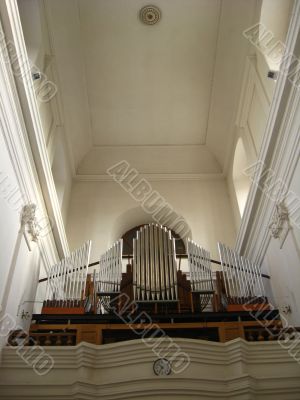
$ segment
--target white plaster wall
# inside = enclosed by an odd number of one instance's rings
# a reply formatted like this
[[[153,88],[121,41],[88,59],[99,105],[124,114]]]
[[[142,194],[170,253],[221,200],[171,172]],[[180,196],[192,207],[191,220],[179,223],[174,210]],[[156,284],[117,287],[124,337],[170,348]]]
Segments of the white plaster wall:
[[[250,45],[249,54],[256,54],[248,60],[245,66],[244,79],[243,86],[241,91],[239,105],[236,120],[237,131],[235,145],[237,144],[239,136],[243,138],[243,142],[247,153],[247,161],[250,165],[257,159],[267,123],[271,103],[275,89],[276,81],[267,77],[269,69],[278,70],[280,65],[275,65],[267,54],[272,55],[271,49],[278,40],[284,46],[291,16],[293,1],[289,0],[263,0],[260,5],[260,9],[257,18],[264,27],[265,31],[272,32],[273,39],[265,42],[263,47]],[[232,178],[234,153],[233,149],[230,159],[228,173],[228,187],[230,195],[237,228],[241,220],[241,214],[238,209],[238,204]]]
[[[57,194],[64,223],[66,223],[71,190],[72,184],[72,174],[70,166],[68,159],[67,146],[63,136],[59,135],[57,138],[56,143],[52,167],[53,178],[54,180]]]
[[[18,184],[6,149],[4,138],[1,131],[0,136],[0,271],[1,275],[0,284],[0,293],[1,305],[3,302],[3,297],[7,279],[17,240],[19,227],[20,216],[18,211],[22,205],[22,196],[18,190]],[[11,193],[16,189],[17,189],[16,195],[11,197]]]
[[[266,63],[264,59],[253,57],[249,57],[245,65],[244,80],[241,92],[239,105],[236,120],[236,136],[231,155],[229,165],[227,179],[229,192],[237,230],[241,222],[242,214],[239,209],[236,191],[233,180],[233,176],[243,176],[245,167],[250,167],[257,160],[259,153],[268,118],[272,96],[275,85],[275,81],[271,81],[267,78],[266,74],[262,77],[260,70],[262,66],[266,67]],[[241,137],[246,154],[246,159],[242,160],[234,165],[234,160],[236,147]],[[242,165],[242,170],[233,170],[240,165]],[[247,178],[245,174],[245,182]]]
[[[278,41],[285,42],[287,31],[288,31],[289,21],[291,14],[293,2],[292,0],[263,0],[262,3],[260,19],[261,24],[263,24],[267,31],[271,32],[274,40],[266,40],[264,35],[265,31],[264,29],[260,32],[261,48],[263,52],[270,69],[275,70],[279,70],[280,66],[280,60],[274,61],[274,57],[272,57],[272,51],[268,50]],[[267,42],[269,42],[269,46],[265,46]]]
[[[46,56],[51,54],[46,26],[45,18],[43,13],[43,9],[39,0],[22,0],[17,2],[20,14],[23,32],[25,40],[28,57],[34,70],[47,74],[50,71],[46,71]],[[38,101],[39,110],[41,117],[46,143],[48,143],[51,132],[54,128],[54,118],[51,106],[51,102]],[[36,89],[41,85],[41,80],[36,80],[34,84]]]
[[[299,258],[300,256],[300,159],[299,157],[293,176],[289,189],[289,193],[288,197],[289,199],[288,206],[290,214],[291,223],[293,227],[292,234],[295,240],[296,245],[299,252]],[[300,265],[300,260],[299,263]]]
[[[292,325],[300,326],[300,314],[299,310],[300,298],[300,233],[299,228],[292,224],[292,229],[281,249],[279,240],[271,239],[262,262],[264,269],[271,277],[270,283],[272,288],[274,305],[281,309],[286,305],[290,305],[293,312],[285,317]],[[239,130],[237,137],[242,137],[247,153],[247,161],[249,166],[257,160],[259,156],[259,147],[255,146],[255,140],[251,136],[251,121],[257,118],[256,126],[260,125],[262,128],[267,122],[267,114],[258,106],[252,113],[252,118],[249,118],[251,114],[251,106],[247,107],[247,95],[245,95],[242,101],[241,107],[246,109],[240,118],[241,124],[244,128]],[[300,221],[300,188],[299,184],[300,180],[300,164],[298,161],[289,189],[298,200],[291,202],[291,207],[294,209],[298,207],[298,221]],[[228,186],[237,229],[241,220],[238,212],[236,194],[232,178],[232,170],[233,158],[228,179]],[[249,82],[254,79],[255,85],[260,85],[261,89],[260,93],[266,92],[264,101],[267,106],[267,81],[262,81],[258,71],[256,75],[249,74],[247,80]],[[261,142],[264,131],[261,127],[260,133],[256,130],[257,138],[256,136],[257,143]],[[273,207],[274,203],[270,200],[269,208]],[[268,226],[263,228],[268,230]],[[261,59],[260,62],[266,62]],[[297,210],[295,216],[297,219]]]
[[[91,261],[97,261],[101,253],[107,250],[109,245],[129,229],[145,222],[151,222],[151,217],[145,215],[141,209],[139,204],[115,182],[74,182],[72,192],[68,218],[67,231],[71,249],[80,246],[84,240],[91,239],[93,243]],[[235,231],[233,217],[225,180],[217,180],[206,181],[169,181],[151,182],[153,189],[158,191],[169,203],[179,215],[185,219],[191,230],[193,240],[210,250],[213,257],[217,258],[217,241],[222,241],[232,246],[235,240]],[[125,213],[127,217],[126,223],[122,222],[123,233],[120,229],[120,221]]]
[[[62,119],[63,118],[59,100],[60,89],[57,85],[57,77],[55,74],[55,62],[48,32],[44,6],[42,2],[38,0],[19,0],[18,3],[24,37],[29,59],[33,67],[33,70],[37,70],[44,74],[42,79],[34,82],[35,93],[37,94],[37,100],[41,121],[49,158],[52,168],[53,175],[57,193],[64,222],[66,222],[66,218],[72,182],[72,172],[71,168],[67,142],[65,137]],[[43,86],[44,79],[51,81],[57,86],[57,94],[49,101],[44,101],[39,96],[39,87]]]
[[[300,185],[300,161],[298,160],[289,189],[289,193],[288,197],[291,201],[287,204],[290,214],[290,222],[291,228],[285,241],[280,247],[280,240],[272,238],[268,246],[264,259],[264,263],[268,266],[269,272],[272,278],[271,281],[273,289],[275,300],[280,310],[287,304],[291,307],[291,313],[285,316],[292,325],[300,326],[300,273]]]
[[[32,251],[29,251],[23,236],[19,247],[15,262],[11,267],[13,272],[12,279],[12,284],[7,299],[7,304],[5,312],[12,316],[16,323],[18,325],[25,329],[29,328],[32,313],[34,309],[37,309],[36,296],[37,285],[42,264],[41,255],[38,248],[34,243],[32,246]],[[28,318],[22,318],[22,312],[28,313]]]
[[[0,238],[0,314],[9,313],[16,322],[25,328],[29,322],[21,319],[19,314],[23,311],[31,313],[34,302],[36,289],[41,262],[39,248],[34,244],[32,244],[32,251],[29,251],[23,235],[19,233],[20,227],[20,212],[24,202],[9,154],[2,134],[0,131]]]
[[[271,239],[265,256],[264,261],[268,266],[269,272],[271,276],[271,283],[276,304],[281,313],[285,306],[291,306],[291,314],[282,314],[292,326],[300,326],[300,311],[299,307],[300,301],[300,255],[293,237],[292,232],[290,232],[287,237],[282,248],[280,248],[280,243],[278,239]]]

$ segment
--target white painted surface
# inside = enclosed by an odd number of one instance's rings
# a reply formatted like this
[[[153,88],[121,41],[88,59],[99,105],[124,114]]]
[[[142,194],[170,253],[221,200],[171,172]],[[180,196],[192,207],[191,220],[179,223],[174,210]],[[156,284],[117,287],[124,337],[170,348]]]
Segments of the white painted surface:
[[[300,285],[300,223],[300,188],[299,184],[300,180],[300,161],[298,160],[297,165],[294,171],[288,193],[288,202],[287,207],[289,211],[289,221],[291,228],[282,246],[279,239],[271,239],[265,254],[264,261],[268,266],[272,279],[272,284],[276,301],[281,311],[284,305],[289,305],[291,308],[291,313],[285,316],[290,323],[295,326],[300,326],[300,312],[299,308],[300,300],[300,293],[299,289]]]
[[[66,142],[63,124],[63,111],[60,107],[60,99],[61,93],[57,93],[50,101],[41,101],[38,96],[39,88],[43,83],[46,78],[58,87],[58,78],[55,74],[55,62],[53,55],[51,40],[47,27],[46,13],[42,2],[37,0],[20,0],[18,3],[24,37],[29,59],[32,65],[35,69],[43,74],[43,78],[34,82],[34,86],[37,94],[37,102],[43,133],[45,140],[49,159],[52,166],[52,171],[56,190],[63,219],[66,222],[67,211],[72,181],[72,172],[69,157],[68,147]]]
[[[222,2],[222,17],[220,21],[218,47],[216,57],[215,75],[214,84],[212,91],[212,99],[207,138],[207,145],[213,153],[224,170],[227,170],[230,155],[234,141],[235,129],[234,125],[241,88],[246,56],[249,54],[249,44],[242,34],[242,32],[254,23],[255,15],[256,1],[240,0],[226,0]]]
[[[31,399],[48,400],[56,399],[63,400],[70,398],[70,392],[73,399],[82,399],[95,400],[100,398],[104,400],[117,399],[129,400],[138,399],[156,400],[161,398],[181,400],[190,399],[205,400],[209,399],[216,400],[298,400],[300,392],[300,366],[289,354],[287,349],[280,346],[276,341],[251,343],[238,339],[225,344],[198,340],[180,339],[166,340],[157,339],[136,340],[99,346],[83,343],[75,347],[45,347],[45,352],[53,358],[54,368],[44,376],[40,376],[17,355],[15,348],[6,348],[3,353],[3,363],[0,369],[0,399],[8,399],[21,400],[25,396]],[[168,358],[174,357],[174,364],[178,360],[174,354],[177,349],[189,355],[190,363],[184,371],[166,376],[156,376],[153,371],[153,364],[160,354],[168,353]],[[156,355],[153,350],[155,345]]]
[[[261,9],[260,22],[264,27],[260,30],[260,46],[270,69],[273,70],[278,71],[280,68],[281,57],[279,57],[277,52],[271,50],[273,46],[279,42],[285,43],[286,36],[288,29],[293,4],[293,0],[263,0]],[[266,36],[266,32],[270,32],[271,35]],[[283,55],[283,51],[281,55]]]
[[[283,308],[288,305],[291,309],[291,314],[283,315],[292,326],[300,326],[300,312],[299,308],[300,300],[300,293],[299,289],[300,285],[300,270],[299,266],[300,258],[300,253],[296,246],[291,231],[288,235],[282,248],[280,248],[280,243],[278,239],[271,239],[264,260],[268,266],[272,280],[271,282],[276,303],[281,313]]]
[[[143,223],[152,222],[151,216],[142,211],[139,204],[115,182],[74,182],[71,198],[67,230],[71,249],[77,248],[84,240],[91,239],[93,243],[91,260],[95,262],[104,251],[116,240],[129,229]],[[217,258],[217,241],[223,241],[229,245],[234,245],[235,231],[231,208],[225,181],[221,180],[207,181],[197,181],[151,182],[152,188],[157,191],[164,197],[177,213],[185,219],[191,230],[193,240],[210,250],[213,256]]]
[[[18,232],[20,227],[20,210],[23,204],[22,194],[20,191],[13,167],[10,160],[2,132],[0,132],[0,228],[0,269],[1,273],[0,286],[0,302],[3,303],[3,297],[5,288],[17,241]]]
[[[64,223],[66,222],[68,211],[70,196],[72,184],[72,175],[69,163],[68,158],[65,141],[61,134],[57,136],[56,142],[53,161],[52,168],[52,172],[56,190],[61,210]]]
[[[197,174],[201,171],[202,174],[215,173],[221,173],[221,168],[214,155],[208,150],[207,146],[200,145],[194,146],[195,145],[170,146],[127,146],[117,147],[113,146],[95,147],[85,155],[78,167],[77,172],[77,176],[86,174],[93,175],[106,174],[106,170],[113,165],[121,160],[126,160],[141,173],[156,174],[169,174],[172,178],[172,174]]]
[[[188,0],[184,3],[180,0],[160,0],[158,4],[162,11],[162,20],[156,26],[146,26],[138,21],[138,12],[142,5],[141,0],[117,1],[112,2],[93,0],[88,2],[79,0],[79,16],[89,98],[93,143],[97,145],[128,145],[147,144],[151,145],[178,144],[204,144],[207,126],[219,23],[221,2],[217,0]]]
[[[20,107],[20,94],[16,89],[16,84],[20,82],[14,77],[5,57],[5,49],[0,54],[0,84],[1,88],[0,97],[0,124],[1,128],[0,137],[0,170],[7,178],[1,188],[0,210],[1,232],[1,254],[0,258],[1,278],[1,304],[3,308],[1,312],[1,327],[3,314],[8,313],[15,324],[19,323],[25,328],[29,321],[20,318],[22,311],[31,313],[36,290],[40,266],[46,267],[57,259],[57,251],[51,230],[41,232],[38,249],[32,242],[30,251],[23,236],[19,231],[21,227],[20,212],[23,205],[32,203],[36,205],[40,217],[46,214],[46,209],[36,168],[29,142],[27,126],[24,122],[24,109]],[[0,4],[1,22],[5,25],[0,28],[5,30],[5,35],[11,47],[16,49],[13,44],[13,40],[20,39],[20,28],[18,24],[14,24],[13,38],[10,25],[15,21],[16,2],[2,3]],[[7,197],[7,184],[16,196]],[[22,66],[24,69],[27,61],[22,52]],[[18,201],[18,192],[22,194],[22,201]],[[37,222],[41,224],[41,220],[37,215]],[[23,43],[19,41],[18,51]],[[5,339],[4,331],[1,340]],[[30,234],[27,235],[30,243]],[[8,7],[10,12],[8,17]]]
[[[291,182],[289,189],[288,202],[289,204],[287,205],[291,214],[290,217],[293,228],[292,232],[294,236],[297,246],[300,255],[300,159],[299,157]]]
[[[232,176],[234,188],[239,207],[240,215],[242,216],[244,211],[251,182],[249,178],[245,175],[244,171],[249,165],[247,159],[247,155],[244,144],[243,139],[239,137],[236,147],[234,155]]]
[[[268,179],[259,179],[259,174],[256,175],[256,182],[251,186],[250,195],[245,210],[237,241],[237,248],[246,255],[259,263],[263,263],[268,267],[271,277],[275,303],[282,310],[284,305],[289,305],[292,312],[285,317],[292,325],[299,326],[300,322],[299,307],[299,282],[300,277],[299,268],[300,263],[299,244],[299,226],[293,220],[295,213],[299,215],[300,205],[299,176],[299,148],[300,138],[299,134],[300,118],[299,110],[300,104],[298,87],[292,86],[284,74],[280,74],[275,88],[274,97],[270,107],[270,113],[258,157],[268,175]],[[299,50],[296,44],[299,38],[300,16],[300,3],[295,1],[287,42],[288,52],[299,58]],[[284,199],[282,193],[288,193],[288,202],[287,206],[292,230],[290,230],[286,238],[281,228],[282,219],[276,218],[276,208]],[[277,237],[271,234],[270,223],[278,222],[279,231]],[[292,191],[296,201],[291,204],[290,190]]]
[[[229,191],[234,214],[236,227],[239,228],[247,200],[251,182],[246,173],[257,160],[267,124],[267,120],[269,115],[271,97],[273,93],[275,81],[271,87],[265,74],[262,80],[259,68],[266,67],[266,60],[252,56],[247,58],[244,73],[244,78],[236,119],[236,136],[233,148],[231,154],[227,178]],[[242,146],[243,150],[242,152],[237,148]],[[260,59],[260,64],[256,61]],[[236,158],[238,152],[240,156]]]
[[[252,24],[256,2],[251,0],[226,0],[226,4],[218,0],[190,0],[186,2],[161,0],[156,5],[162,9],[162,19],[157,25],[149,27],[141,24],[137,14],[143,4],[140,0],[120,1],[67,1],[45,0],[47,20],[60,81],[64,112],[66,117],[65,126],[74,158],[74,163],[77,167],[85,155],[88,160],[91,148],[95,146],[90,155],[108,153],[114,158],[114,151],[121,152],[123,145],[130,146],[143,145],[208,145],[206,159],[211,151],[223,170],[233,138],[233,120],[239,94],[245,56],[249,45],[240,32]],[[97,164],[99,157],[93,164],[85,162],[84,168],[90,167],[89,173],[100,170]],[[207,166],[199,162],[197,173],[207,172]],[[152,155],[150,146],[148,160]],[[154,160],[151,167],[156,168]],[[105,146],[114,146],[110,150]],[[98,151],[98,146],[105,147]],[[206,147],[199,154],[200,158]]]
[[[14,319],[16,324],[19,324],[25,328],[28,326],[29,320],[22,320],[20,316],[22,311],[31,313],[34,305],[35,296],[41,261],[41,255],[39,250],[36,245],[32,242],[32,251],[29,251],[23,235],[19,232],[21,227],[20,220],[22,207],[25,203],[25,196],[22,196],[18,182],[7,148],[2,132],[0,132],[0,225],[0,272],[1,276],[0,283],[0,312],[2,316],[7,313]]]

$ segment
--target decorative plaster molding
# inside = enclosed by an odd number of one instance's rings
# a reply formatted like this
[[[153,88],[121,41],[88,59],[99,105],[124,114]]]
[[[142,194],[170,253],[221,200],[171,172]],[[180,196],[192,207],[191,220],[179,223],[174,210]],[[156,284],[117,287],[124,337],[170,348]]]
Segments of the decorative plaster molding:
[[[290,229],[289,216],[288,210],[284,203],[285,202],[281,202],[277,204],[276,204],[271,223],[270,222],[269,227],[272,237],[280,240],[280,247],[281,249],[283,245],[288,233]]]
[[[147,5],[142,8],[139,13],[141,22],[147,25],[153,25],[159,22],[161,18],[161,13],[160,9],[156,6],[151,5]]]
[[[140,177],[145,179],[150,182],[165,181],[203,181],[218,180],[222,180],[227,179],[223,173],[210,174],[212,173],[204,174],[161,174],[145,174],[141,173]],[[114,182],[114,178],[107,174],[88,175],[84,174],[76,174],[73,180],[80,182],[80,181],[91,182]]]
[[[29,250],[31,250],[30,244],[30,240],[36,242],[38,241],[40,232],[40,227],[37,220],[36,211],[37,207],[36,204],[30,203],[31,204],[24,205],[21,212],[21,230],[23,233]],[[29,233],[30,237],[27,237]]]
[[[153,371],[153,363],[158,357],[152,350],[153,345],[159,351],[166,351],[167,340],[155,339],[135,340],[98,346],[86,343],[82,343],[75,347],[44,347],[45,351],[54,359],[54,367],[46,376],[39,376],[21,359],[14,348],[4,348],[2,356],[3,363],[0,368],[0,399],[15,399],[24,397],[32,399],[68,399],[72,393],[72,398],[112,400],[110,399],[154,399],[162,397],[183,400],[188,398],[201,400],[214,399],[256,399],[271,398],[275,400],[293,400],[300,394],[300,365],[289,355],[288,350],[282,347],[276,342],[259,342],[249,343],[239,338],[227,343],[219,343],[188,339],[173,339],[182,351],[190,355],[191,362],[187,369],[178,374],[172,373],[167,376],[156,376]],[[169,358],[177,350],[169,345],[168,350]]]

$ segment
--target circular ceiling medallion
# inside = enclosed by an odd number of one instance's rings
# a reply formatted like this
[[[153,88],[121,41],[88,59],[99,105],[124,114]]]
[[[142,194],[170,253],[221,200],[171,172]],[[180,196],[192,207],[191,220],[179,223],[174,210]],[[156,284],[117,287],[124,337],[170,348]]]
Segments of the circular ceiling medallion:
[[[155,6],[151,5],[147,5],[149,6],[144,6],[140,11],[140,18],[143,23],[149,25],[153,25],[157,23],[161,18],[161,12],[159,8]]]

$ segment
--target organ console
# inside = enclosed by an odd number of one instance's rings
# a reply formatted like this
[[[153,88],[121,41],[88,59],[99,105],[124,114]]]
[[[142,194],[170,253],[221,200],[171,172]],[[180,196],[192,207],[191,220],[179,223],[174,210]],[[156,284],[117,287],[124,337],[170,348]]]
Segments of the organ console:
[[[100,258],[94,271],[89,264],[91,245],[90,240],[51,268],[48,273],[44,304],[41,313],[33,316],[39,327],[45,328],[50,321],[56,321],[58,327],[64,322],[68,321],[68,330],[73,324],[91,324],[104,332],[109,322],[109,329],[118,329],[119,335],[122,331],[125,339],[130,337],[123,332],[130,326],[123,318],[123,310],[128,308],[131,322],[133,317],[141,327],[142,322],[139,318],[142,312],[158,323],[168,323],[169,329],[180,329],[180,335],[189,335],[194,324],[205,323],[208,330],[209,325],[222,330],[227,323],[253,322],[254,318],[250,311],[261,311],[261,318],[270,308],[264,289],[263,276],[259,266],[223,244],[218,242],[220,262],[213,270],[210,252],[188,238],[186,247],[187,269],[182,272],[175,249],[175,240],[170,230],[157,224],[149,224],[139,227],[133,240],[133,253],[126,265],[122,262],[123,239],[117,240]],[[243,331],[239,328],[229,335],[241,336]],[[219,335],[224,340],[225,334]]]

